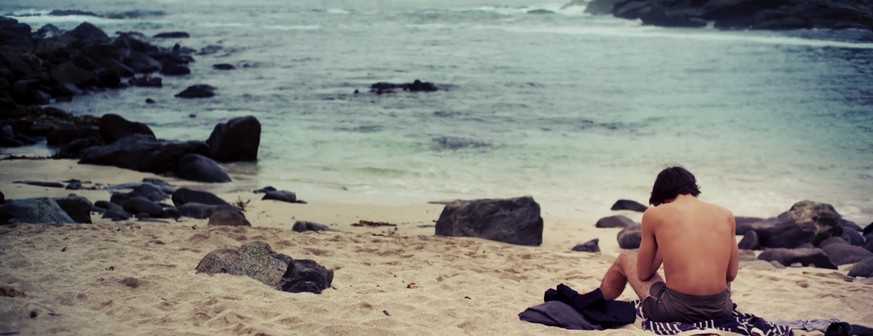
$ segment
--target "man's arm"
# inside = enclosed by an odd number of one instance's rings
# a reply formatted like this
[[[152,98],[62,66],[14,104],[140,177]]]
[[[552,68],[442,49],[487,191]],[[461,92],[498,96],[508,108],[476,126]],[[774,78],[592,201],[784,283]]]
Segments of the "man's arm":
[[[730,260],[728,266],[726,277],[729,286],[731,282],[735,279],[738,273],[738,247],[735,236],[736,232],[736,224],[734,215],[728,211],[729,218],[728,220],[731,227],[730,243],[731,247]]]
[[[651,208],[644,213],[641,225],[641,241],[637,259],[637,273],[640,281],[647,281],[655,274],[662,264],[662,260],[655,237],[653,227],[657,225],[654,214],[652,213],[653,209]]]

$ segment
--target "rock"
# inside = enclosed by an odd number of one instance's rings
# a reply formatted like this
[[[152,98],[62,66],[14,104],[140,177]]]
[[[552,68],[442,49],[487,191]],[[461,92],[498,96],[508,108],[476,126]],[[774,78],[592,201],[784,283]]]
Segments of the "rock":
[[[0,193],[0,204],[6,203],[5,202],[5,196],[2,192],[1,190]]]
[[[628,210],[640,212],[645,212],[648,208],[648,207],[638,202],[631,200],[621,199],[616,201],[611,208],[611,210]]]
[[[585,7],[585,12],[590,14],[599,15],[605,15],[612,14],[615,6],[618,3],[625,0],[593,0],[587,3],[583,2],[582,3]],[[574,4],[582,1],[575,0],[570,3]]]
[[[865,242],[865,238],[858,229],[857,231],[855,228],[843,226],[843,234],[841,238],[850,244],[856,246],[864,246]]]
[[[170,63],[165,63],[161,70],[161,74],[169,76],[180,76],[187,75],[191,73],[190,69],[184,64]]]
[[[870,224],[863,228],[862,232],[865,237],[868,236],[873,236],[873,222],[870,223]]]
[[[140,134],[155,139],[155,135],[151,129],[146,125],[142,123],[129,121],[119,115],[113,114],[104,114],[99,120],[98,124],[100,136],[106,144],[111,144],[123,138],[136,134]]]
[[[753,226],[760,226],[758,223],[767,221],[769,220],[776,221],[776,218],[768,219],[761,218],[755,217],[748,217],[738,216],[735,217],[736,227],[736,235],[744,235],[745,233],[753,228]]]
[[[635,225],[633,226],[627,227],[622,230],[618,233],[617,238],[619,245],[622,249],[635,249],[639,248],[641,241],[641,225]]]
[[[160,218],[163,213],[163,208],[157,204],[146,198],[141,196],[137,196],[131,198],[120,204],[126,212],[136,215],[137,217]]]
[[[581,244],[578,244],[572,248],[572,251],[579,252],[587,252],[596,253],[601,251],[598,245],[599,241],[598,237]]]
[[[296,221],[292,227],[292,231],[296,232],[315,231],[313,232],[330,231],[337,231],[325,225],[307,221]]]
[[[54,130],[49,133],[46,138],[48,146],[62,146],[79,139],[85,139],[93,137],[100,137],[100,132],[98,127],[90,126],[85,126],[81,127],[68,127]]]
[[[763,251],[757,258],[761,260],[772,261],[776,261],[783,265],[791,265],[795,263],[799,263],[804,266],[812,265],[819,268],[837,269],[837,265],[834,264],[823,250],[818,248],[799,248],[795,249],[779,248],[772,248]]]
[[[213,251],[206,255],[196,267],[196,272],[210,274],[224,273],[235,275],[247,276],[259,281],[275,289],[294,293],[299,292],[310,292],[318,294],[325,289],[330,287],[333,279],[333,271],[325,268],[310,260],[294,260],[289,256],[275,253],[267,243],[259,241],[243,244],[239,249],[221,249]]]
[[[180,158],[176,172],[176,176],[189,180],[202,182],[217,183],[231,182],[232,181],[228,174],[213,160],[198,154],[188,154]]]
[[[15,181],[12,183],[17,184],[22,184],[34,186],[54,188],[64,188],[65,186],[63,183],[57,182],[31,181],[33,180],[18,180],[20,181]]]
[[[14,200],[12,199],[6,200],[3,205],[0,205],[0,217],[7,223],[58,224],[71,224],[75,222],[54,200],[46,197],[36,198]]]
[[[873,277],[873,257],[869,257],[855,264],[851,269],[848,274],[848,276],[857,277],[865,277],[869,278]]]
[[[543,220],[540,214],[540,207],[532,197],[527,196],[513,199],[486,199],[470,201],[455,201],[446,205],[437,221],[435,230],[437,235],[448,236],[475,237],[520,245],[539,246],[542,242]]]
[[[822,241],[819,245],[819,247],[826,252],[831,261],[832,261],[837,265],[842,265],[854,263],[873,256],[873,252],[867,250],[862,247],[854,246],[848,243],[840,237],[832,237]]]
[[[67,144],[62,146],[55,155],[54,158],[59,158],[76,159],[80,158],[83,152],[89,148],[93,147],[102,146],[106,144],[100,139],[96,137],[89,137],[91,138],[77,139]]]
[[[86,164],[109,165],[133,170],[158,174],[175,171],[180,158],[188,154],[195,154],[208,155],[210,149],[205,143],[197,141],[175,142],[154,139],[148,135],[140,134],[136,134],[119,139],[110,145],[92,147],[85,150],[78,163]]]
[[[72,194],[71,193],[69,196],[62,198],[55,198],[54,200],[64,212],[66,212],[71,219],[78,223],[92,223],[90,213],[93,206],[89,200],[83,197]]]
[[[235,66],[231,64],[223,63],[219,64],[213,64],[213,69],[220,70],[234,70],[235,68]]]
[[[624,228],[635,225],[637,224],[634,221],[627,217],[622,215],[616,215],[612,216],[606,217],[600,219],[596,222],[595,227],[600,228],[615,228],[617,227]]]
[[[297,200],[295,193],[288,191],[280,190],[282,191],[267,191],[261,200],[274,200],[286,202],[291,203],[306,203],[300,200]]]
[[[105,201],[99,201],[94,204],[94,208],[100,208],[105,209],[103,215],[100,217],[104,219],[109,219],[113,221],[119,221],[131,219],[131,215],[124,210],[123,207],[117,204]]]
[[[142,197],[150,201],[155,202],[159,202],[164,200],[170,198],[170,194],[167,193],[163,188],[159,187],[154,184],[150,183],[142,183],[132,188],[132,191],[124,195],[129,198],[138,197]]]
[[[271,186],[266,186],[266,187],[259,189],[253,190],[253,193],[264,193],[272,191],[277,191],[277,189]]]
[[[213,212],[209,217],[208,226],[252,226],[248,220],[245,217],[241,211],[237,210],[218,210]]]
[[[108,35],[99,28],[87,22],[83,22],[78,26],[68,33],[77,39],[82,41],[97,42],[101,42],[108,41],[109,39]]]
[[[188,38],[191,36],[186,32],[177,31],[175,32],[165,32],[159,33],[153,36],[153,38]]]
[[[824,203],[820,203],[807,200],[795,203],[789,210],[778,216],[779,219],[785,221],[792,221],[797,225],[804,227],[812,227],[815,232],[815,241],[820,241],[833,236],[842,236],[842,219],[840,214],[836,211],[832,205]]]
[[[174,204],[177,207],[190,203],[197,203],[209,205],[231,206],[230,204],[213,194],[208,192],[189,189],[184,187],[178,189],[173,193],[172,198]]]
[[[216,125],[206,142],[210,147],[212,151],[211,157],[220,162],[257,161],[261,132],[261,123],[253,116],[247,116],[230,119],[227,123],[220,123]]]
[[[782,222],[770,227],[758,228],[754,230],[759,238],[759,243],[761,248],[795,248],[805,244],[811,243],[815,237],[815,233],[814,228],[807,226],[801,226],[791,222]]]
[[[214,205],[191,202],[181,205],[180,205],[175,208],[175,214],[179,215],[170,217],[176,218],[182,216],[200,219],[208,219],[214,212],[223,210],[234,211],[239,211],[239,209],[229,205]]]
[[[175,95],[176,97],[183,98],[207,98],[212,97],[216,94],[214,92],[215,88],[211,86],[204,84],[199,84],[190,86],[181,92]]]
[[[143,75],[143,76],[131,78],[128,82],[129,85],[140,87],[154,87],[158,88],[162,87],[162,78],[157,76]]]
[[[760,244],[758,236],[756,232],[752,230],[753,231],[747,231],[742,240],[738,244],[738,248],[742,250],[755,250],[760,249]]]
[[[430,92],[439,90],[439,88],[434,84],[430,82],[423,82],[417,79],[412,83],[407,83],[397,84],[384,82],[380,82],[372,84],[369,91],[378,94],[391,93],[398,89],[402,89],[403,91],[418,92]]]

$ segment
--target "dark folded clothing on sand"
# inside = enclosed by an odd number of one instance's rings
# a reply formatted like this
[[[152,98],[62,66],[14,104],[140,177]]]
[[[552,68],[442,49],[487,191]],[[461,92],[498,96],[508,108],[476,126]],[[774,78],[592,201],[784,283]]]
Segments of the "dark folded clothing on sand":
[[[556,289],[550,289],[545,292],[544,299],[546,303],[529,308],[518,315],[521,320],[569,329],[598,330],[620,327],[634,322],[635,318],[635,309],[633,303],[629,302],[610,300],[605,300],[599,288],[586,294],[580,294],[571,288],[559,283]]]

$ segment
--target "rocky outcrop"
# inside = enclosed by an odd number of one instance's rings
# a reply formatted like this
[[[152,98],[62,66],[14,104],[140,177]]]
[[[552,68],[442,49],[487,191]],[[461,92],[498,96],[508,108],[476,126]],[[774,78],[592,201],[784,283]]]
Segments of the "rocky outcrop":
[[[40,198],[22,199],[7,199],[0,207],[0,224],[20,223],[43,224],[68,224],[77,223],[58,204],[55,200],[45,197]]]
[[[222,273],[241,276],[247,276],[259,281],[275,289],[293,293],[308,292],[319,294],[325,289],[331,286],[333,278],[333,271],[325,268],[311,260],[294,260],[289,256],[274,252],[266,242],[255,241],[243,245],[238,249],[221,249],[210,252],[199,263],[196,268],[197,273],[215,274]]]
[[[587,6],[586,11],[593,14],[611,14],[617,17],[634,20],[640,19],[643,24],[670,27],[702,27],[712,23],[717,29],[755,29],[778,30],[815,28],[844,29],[850,28],[868,30],[873,29],[873,0],[783,0],[773,1],[751,0],[592,0]]]
[[[737,234],[746,234],[750,231],[755,231],[758,241],[758,248],[796,248],[810,243],[815,244],[832,236],[842,236],[842,218],[830,204],[807,201],[802,201],[796,203],[787,211],[777,217],[754,222],[746,222],[742,224],[737,223]]]
[[[637,224],[634,221],[627,217],[622,215],[616,215],[612,216],[606,217],[600,219],[595,223],[595,227],[600,228],[624,228],[635,225]]]
[[[203,84],[196,84],[189,87],[175,95],[176,97],[183,98],[191,99],[200,98],[207,98],[215,96],[215,88],[209,85]]]
[[[832,237],[822,241],[819,245],[819,247],[826,252],[830,260],[834,262],[837,265],[852,264],[873,256],[873,252],[867,250],[861,247],[851,245],[840,237]]]
[[[147,135],[135,134],[120,139],[114,143],[103,146],[92,147],[85,150],[78,163],[114,166],[139,171],[159,174],[169,172],[174,172],[180,159],[187,154],[194,154],[209,155],[209,148],[205,143],[197,141],[178,142],[155,139]]]
[[[869,257],[855,264],[851,269],[848,274],[848,276],[857,277],[866,277],[868,278],[873,277],[873,257]]]
[[[475,237],[520,245],[539,246],[542,242],[543,220],[540,214],[540,205],[534,201],[532,197],[527,196],[513,199],[487,199],[468,201],[454,201],[445,206],[436,224],[436,235],[448,236]]]
[[[209,205],[227,206],[231,206],[230,204],[214,194],[208,192],[195,190],[187,188],[179,188],[173,193],[172,198],[173,203],[178,207],[182,206],[189,203],[197,203]]]
[[[156,138],[152,130],[146,125],[142,123],[129,121],[118,115],[109,113],[102,116],[98,121],[99,135],[106,144],[111,144],[123,138],[136,134],[141,134],[147,137],[154,139]]]
[[[253,161],[257,161],[261,132],[261,123],[253,116],[247,116],[245,117],[234,118],[225,123],[220,123],[216,125],[206,142],[211,147],[211,157],[217,161],[222,162]]]
[[[54,200],[62,210],[68,214],[76,223],[92,223],[90,214],[93,207],[92,203],[88,199],[74,194],[71,194],[66,197],[60,198],[55,198]]]

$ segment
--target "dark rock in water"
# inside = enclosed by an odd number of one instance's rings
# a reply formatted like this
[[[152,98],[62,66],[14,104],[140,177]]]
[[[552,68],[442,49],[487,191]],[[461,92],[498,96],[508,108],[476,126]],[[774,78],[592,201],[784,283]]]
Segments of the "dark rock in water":
[[[253,193],[264,193],[272,191],[277,191],[277,189],[271,186],[266,186],[266,187],[259,189],[254,190]]]
[[[468,201],[455,201],[446,205],[441,214],[436,224],[436,235],[449,236],[474,237],[521,245],[537,246],[542,243],[543,220],[540,214],[540,207],[532,197],[526,196],[512,199],[488,199]]]
[[[162,216],[163,212],[163,208],[145,197],[137,196],[129,199],[122,204],[120,204],[126,212],[139,216],[142,214],[146,214],[149,218],[158,218]]]
[[[4,219],[11,223],[53,224],[71,224],[75,222],[54,200],[46,197],[41,198],[21,199],[16,200],[10,199],[5,201],[3,205],[0,205],[0,218]]]
[[[71,193],[69,196],[62,198],[56,198],[55,201],[76,223],[92,223],[90,213],[93,206],[91,202],[85,198]]]
[[[869,278],[873,277],[873,257],[867,258],[855,264],[849,272],[847,276],[858,277],[865,277]]]
[[[325,225],[307,221],[296,221],[292,227],[292,231],[296,232],[315,231],[313,232],[330,231],[337,231]]]
[[[147,98],[145,101],[146,104],[155,104],[156,102],[156,101],[150,98]]]
[[[190,86],[181,92],[175,95],[176,97],[183,98],[207,98],[212,97],[216,94],[214,92],[215,88],[211,86],[204,84],[199,84]]]
[[[252,226],[241,211],[237,210],[218,210],[213,212],[209,217],[208,226]]]
[[[411,92],[432,92],[440,89],[434,84],[430,82],[423,82],[417,79],[412,83],[406,83],[398,84],[382,82],[372,84],[369,91],[378,94],[391,93],[398,89]]]
[[[176,31],[178,32],[165,32],[159,33],[153,36],[153,38],[188,38],[191,36],[186,32]]]
[[[830,259],[832,261],[837,265],[842,265],[854,263],[873,256],[873,252],[867,250],[862,247],[854,246],[848,243],[840,237],[832,237],[822,241],[819,245],[819,247],[826,252]]]
[[[155,135],[151,129],[145,124],[138,122],[129,121],[119,115],[110,113],[104,115],[100,118],[98,123],[99,131],[101,137],[106,144],[111,144],[123,138],[136,134],[141,134],[154,139]]]
[[[612,216],[606,217],[600,219],[596,222],[595,227],[600,228],[612,228],[619,227],[624,228],[635,225],[637,224],[634,221],[627,217],[622,215],[616,215]]]
[[[635,249],[639,248],[641,241],[641,225],[635,225],[633,226],[627,227],[620,231],[617,235],[617,239],[619,246],[623,249]]]
[[[593,0],[588,4],[586,12],[597,14],[612,14],[617,17],[634,20],[639,19],[645,24],[673,27],[697,27],[711,21],[717,29],[770,29],[774,30],[824,28],[829,29],[854,29],[869,30],[873,25],[873,14],[869,9],[872,4],[869,0],[846,1],[816,0],[786,0],[774,1],[740,0],[629,0],[622,1],[611,0]]]
[[[257,160],[261,134],[261,123],[253,116],[247,116],[230,119],[227,123],[220,123],[216,125],[206,142],[210,147],[212,151],[212,158],[221,162],[253,161]]]
[[[209,158],[198,154],[188,154],[180,158],[176,171],[176,175],[181,178],[194,181],[214,183],[218,183],[231,182],[231,178],[216,162]]]
[[[239,249],[221,249],[213,251],[206,255],[196,267],[196,272],[210,274],[224,273],[235,275],[249,276],[275,289],[294,293],[301,292],[309,292],[318,294],[325,289],[330,287],[333,279],[333,272],[310,260],[294,260],[289,256],[275,253],[268,244],[260,241],[243,244]]]
[[[191,71],[186,65],[173,63],[165,63],[161,70],[161,74],[169,76],[178,76],[187,75],[191,73]]]
[[[128,169],[159,174],[176,170],[176,165],[181,157],[188,154],[194,154],[209,155],[209,148],[205,143],[197,141],[175,142],[154,139],[147,135],[136,134],[122,138],[111,145],[92,147],[85,150],[78,163],[115,166]]]
[[[51,78],[59,83],[66,84],[71,84],[81,88],[87,87],[96,83],[97,78],[93,71],[82,68],[72,62],[69,61],[51,68]]]
[[[747,231],[744,236],[742,240],[738,244],[738,248],[742,250],[753,250],[760,249],[760,242],[758,236],[756,232],[752,230],[753,231]]]
[[[572,251],[579,252],[589,252],[593,253],[600,252],[599,245],[599,239],[596,238],[582,244],[578,244],[572,248]]]
[[[143,75],[143,76],[131,78],[128,82],[130,85],[140,87],[155,87],[159,88],[162,87],[162,78],[157,76]]]
[[[622,199],[615,202],[611,208],[611,210],[628,210],[640,212],[645,212],[648,208],[648,207],[638,202],[631,200]]]
[[[56,158],[63,158],[72,159],[81,157],[82,153],[89,148],[99,146],[105,145],[102,140],[96,137],[88,137],[90,138],[77,139],[67,144],[62,146],[55,155]]]
[[[197,203],[211,205],[231,206],[230,204],[212,193],[184,188],[180,188],[173,193],[172,198],[173,202],[176,207],[182,206],[188,203]]]
[[[1,190],[0,193],[0,204],[6,203],[5,202],[5,196],[2,192]]]
[[[456,150],[468,148],[482,148],[491,146],[491,144],[487,142],[474,139],[465,138],[461,137],[438,137],[432,139],[439,149],[448,150]]]
[[[100,42],[108,41],[109,37],[104,31],[97,27],[87,22],[84,22],[69,32],[70,35],[81,41]]]
[[[267,191],[261,200],[274,200],[291,203],[301,203],[301,201],[297,200],[295,193],[288,191],[280,190],[282,191]]]
[[[46,138],[48,146],[61,146],[69,143],[75,140],[96,137],[100,137],[100,132],[98,127],[90,126],[85,126],[81,127],[70,127],[58,129],[49,132]]]
[[[231,64],[223,63],[219,63],[221,64],[213,64],[213,68],[217,70],[234,70],[235,68],[235,66]]]
[[[57,182],[32,181],[30,180],[18,180],[20,181],[15,181],[12,183],[18,184],[22,184],[36,186],[44,187],[57,188],[64,188],[65,186],[63,183]]]
[[[100,16],[93,12],[80,10],[74,10],[53,10],[46,15],[53,16],[90,16],[96,17]]]
[[[819,268],[838,269],[837,265],[834,264],[823,250],[818,248],[799,248],[795,249],[779,248],[772,248],[763,251],[758,257],[759,260],[776,261],[787,266],[795,263],[799,263],[804,266],[808,266],[812,265]]]
[[[199,219],[207,219],[216,211],[220,211],[224,210],[231,211],[239,211],[239,209],[229,205],[214,205],[191,202],[175,207],[177,215]]]
[[[550,10],[542,9],[535,9],[533,10],[529,10],[525,13],[528,14],[541,14],[539,15],[546,14],[552,14],[556,13]]]
[[[573,4],[585,5],[585,12],[590,14],[599,15],[605,15],[612,14],[614,8],[617,3],[624,1],[625,0],[593,0],[589,2],[582,2],[575,0],[570,2]]]

